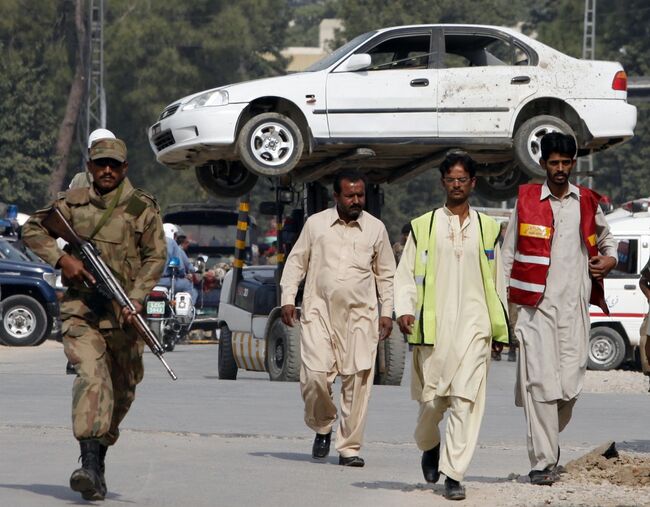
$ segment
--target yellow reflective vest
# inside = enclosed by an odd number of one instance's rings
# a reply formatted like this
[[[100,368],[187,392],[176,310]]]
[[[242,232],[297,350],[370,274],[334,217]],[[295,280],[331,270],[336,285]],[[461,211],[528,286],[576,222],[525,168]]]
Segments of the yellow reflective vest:
[[[417,290],[417,298],[415,320],[412,334],[407,336],[409,343],[419,345],[434,345],[436,329],[435,300],[436,302],[434,258],[436,236],[435,231],[435,209],[411,221],[412,233],[416,246],[416,254],[414,270],[414,274]],[[498,296],[495,285],[496,267],[494,253],[500,230],[499,224],[491,218],[479,212],[480,243],[479,248],[484,255],[480,255],[480,265],[491,326],[492,340],[508,343],[508,328],[507,315],[501,301]]]

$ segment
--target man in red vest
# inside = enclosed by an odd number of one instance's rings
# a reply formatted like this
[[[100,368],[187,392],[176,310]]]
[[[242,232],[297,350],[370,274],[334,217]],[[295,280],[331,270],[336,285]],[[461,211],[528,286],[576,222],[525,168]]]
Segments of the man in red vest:
[[[527,424],[527,445],[531,468],[529,475],[532,484],[549,485],[558,480],[557,467],[560,458],[559,434],[570,421],[574,405],[582,388],[587,362],[589,334],[589,304],[595,304],[609,314],[604,298],[603,279],[616,264],[616,245],[598,203],[600,196],[592,190],[571,184],[568,178],[576,164],[576,143],[572,136],[559,133],[548,133],[541,139],[541,163],[547,174],[546,183],[521,185],[519,197],[507,230],[502,249],[509,301],[517,307],[515,333],[520,345],[515,401],[517,406],[523,406]]]

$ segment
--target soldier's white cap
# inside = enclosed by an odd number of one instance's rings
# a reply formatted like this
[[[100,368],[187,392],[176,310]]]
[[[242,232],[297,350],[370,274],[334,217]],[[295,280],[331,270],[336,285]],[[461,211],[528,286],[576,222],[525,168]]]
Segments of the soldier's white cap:
[[[111,131],[103,128],[99,128],[90,133],[88,140],[88,149],[90,149],[92,145],[96,140],[103,139],[115,139],[116,137]]]

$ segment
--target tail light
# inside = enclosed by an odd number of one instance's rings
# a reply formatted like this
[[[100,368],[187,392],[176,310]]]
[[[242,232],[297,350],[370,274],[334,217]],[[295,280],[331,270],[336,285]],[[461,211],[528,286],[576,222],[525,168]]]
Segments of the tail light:
[[[156,291],[154,290],[149,293],[148,299],[151,300],[165,300],[166,298],[166,293],[162,291]]]
[[[625,71],[618,71],[615,75],[612,84],[612,90],[627,91],[627,76]]]

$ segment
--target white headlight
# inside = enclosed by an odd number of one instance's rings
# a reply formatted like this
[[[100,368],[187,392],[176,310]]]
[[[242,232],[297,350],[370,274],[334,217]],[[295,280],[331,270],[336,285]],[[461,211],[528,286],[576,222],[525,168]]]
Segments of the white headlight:
[[[228,92],[223,90],[217,90],[204,93],[194,98],[182,107],[182,110],[192,110],[200,107],[217,106],[227,105],[229,102]]]
[[[56,280],[57,276],[56,273],[52,273],[46,272],[47,273],[43,273],[43,278],[51,287],[56,288]]]

